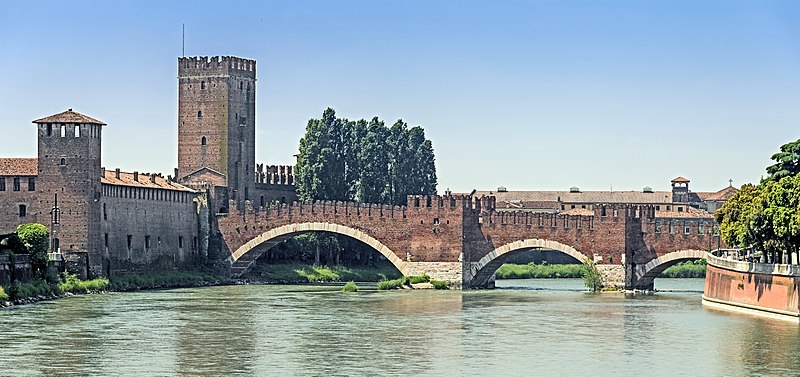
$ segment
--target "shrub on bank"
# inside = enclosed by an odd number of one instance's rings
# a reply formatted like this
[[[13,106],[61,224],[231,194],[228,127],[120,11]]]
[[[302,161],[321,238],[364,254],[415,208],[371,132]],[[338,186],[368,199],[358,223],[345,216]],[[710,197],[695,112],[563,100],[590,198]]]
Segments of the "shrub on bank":
[[[48,284],[47,282],[40,280],[34,280],[34,281],[22,283],[18,282],[12,283],[8,288],[7,294],[10,301],[16,301],[32,297],[47,296],[53,296],[61,293],[58,288],[58,284]]]
[[[78,279],[76,275],[65,273],[62,282],[58,284],[59,291],[63,293],[69,292],[72,293],[83,293],[101,291],[107,290],[109,288],[110,284],[109,280],[105,278],[94,279],[85,281]]]
[[[413,284],[426,283],[431,282],[430,277],[426,274],[415,276],[405,276],[398,279],[386,280],[378,282],[378,290],[384,290],[395,289]]]
[[[430,280],[430,282],[436,290],[442,289],[444,290],[449,289],[449,286],[447,282],[442,280]]]
[[[10,298],[9,297],[6,293],[3,287],[1,285],[0,287],[0,301],[6,301]]]
[[[342,292],[357,292],[358,290],[358,288],[356,284],[352,281],[345,284],[342,289]]]

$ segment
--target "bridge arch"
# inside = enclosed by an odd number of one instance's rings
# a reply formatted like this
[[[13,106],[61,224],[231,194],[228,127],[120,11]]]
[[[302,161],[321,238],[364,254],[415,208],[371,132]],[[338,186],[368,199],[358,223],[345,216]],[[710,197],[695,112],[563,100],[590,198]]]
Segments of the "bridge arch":
[[[308,232],[326,232],[344,235],[363,242],[387,258],[403,275],[407,274],[408,266],[406,262],[401,259],[389,248],[373,237],[361,230],[343,225],[323,222],[306,222],[285,225],[268,230],[250,240],[233,252],[229,258],[231,265],[231,275],[238,278],[247,271],[256,259],[273,247],[282,242],[297,235]]]
[[[544,249],[553,250],[564,253],[574,258],[580,262],[584,262],[588,257],[571,246],[555,241],[543,239],[526,239],[508,243],[497,248],[470,266],[471,278],[469,287],[478,288],[486,287],[496,271],[513,252],[524,250],[537,249]]]
[[[707,252],[702,250],[692,249],[687,249],[669,253],[652,260],[643,266],[636,268],[636,280],[632,288],[634,289],[653,290],[654,279],[660,275],[666,269],[678,263],[687,261],[707,258]]]

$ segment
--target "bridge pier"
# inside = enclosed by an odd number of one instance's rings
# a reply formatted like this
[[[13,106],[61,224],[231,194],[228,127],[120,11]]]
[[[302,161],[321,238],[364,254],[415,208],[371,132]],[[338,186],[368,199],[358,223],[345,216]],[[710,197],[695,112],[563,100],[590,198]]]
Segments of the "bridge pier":
[[[454,261],[456,262],[405,262],[405,271],[400,270],[404,275],[409,276],[427,274],[431,279],[447,281],[451,288],[461,288],[463,283],[463,269],[462,262]]]

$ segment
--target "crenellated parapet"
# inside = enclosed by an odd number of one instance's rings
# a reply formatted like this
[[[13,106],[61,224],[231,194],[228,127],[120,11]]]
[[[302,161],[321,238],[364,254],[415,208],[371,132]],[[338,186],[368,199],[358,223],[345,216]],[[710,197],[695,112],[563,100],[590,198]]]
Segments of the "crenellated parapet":
[[[256,164],[256,171],[255,175],[256,183],[262,184],[294,186],[296,181],[293,171],[294,167],[291,165],[272,165]]]
[[[179,77],[183,77],[197,75],[207,76],[211,74],[227,75],[232,74],[248,77],[255,79],[256,71],[256,61],[251,59],[242,58],[231,56],[215,56],[211,57],[205,56],[196,56],[194,57],[181,57],[178,59],[179,63]]]

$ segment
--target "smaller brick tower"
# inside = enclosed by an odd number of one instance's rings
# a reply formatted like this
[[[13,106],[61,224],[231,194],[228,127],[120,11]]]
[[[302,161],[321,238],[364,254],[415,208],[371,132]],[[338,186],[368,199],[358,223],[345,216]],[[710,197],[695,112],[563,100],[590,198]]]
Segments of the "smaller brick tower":
[[[53,247],[61,251],[70,263],[71,259],[83,261],[88,264],[88,276],[98,276],[102,274],[101,238],[100,231],[101,209],[100,203],[101,183],[101,139],[103,122],[70,110],[61,113],[35,120],[38,130],[38,206],[45,211],[53,207],[57,196],[60,217],[51,230],[53,241]],[[88,253],[83,257],[77,257],[81,253]],[[80,270],[86,271],[84,266],[78,266]]]
[[[255,97],[256,61],[230,56],[210,57],[183,57],[178,59],[179,101],[178,140],[178,170],[177,177],[181,182],[195,187],[200,183],[227,186],[229,199],[235,199],[240,208],[246,200],[253,200],[255,185]]]
[[[672,201],[676,203],[689,203],[689,186],[690,180],[681,176],[679,176],[671,181],[672,187]]]

